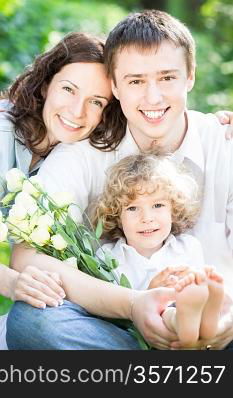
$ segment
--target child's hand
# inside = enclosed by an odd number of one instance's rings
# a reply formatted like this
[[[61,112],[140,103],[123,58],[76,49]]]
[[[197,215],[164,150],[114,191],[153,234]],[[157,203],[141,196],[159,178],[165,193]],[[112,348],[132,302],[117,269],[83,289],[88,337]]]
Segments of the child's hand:
[[[174,287],[177,282],[180,278],[185,276],[186,274],[190,272],[191,268],[190,267],[185,265],[180,265],[182,266],[169,266],[167,267],[153,278],[150,283],[148,287],[148,289],[156,288],[159,287]]]

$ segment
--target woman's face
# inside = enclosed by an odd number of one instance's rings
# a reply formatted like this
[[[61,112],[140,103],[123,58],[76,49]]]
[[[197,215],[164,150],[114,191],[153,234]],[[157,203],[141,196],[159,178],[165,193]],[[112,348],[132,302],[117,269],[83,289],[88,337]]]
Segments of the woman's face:
[[[63,67],[53,78],[47,89],[46,98],[43,110],[43,119],[46,127],[49,140],[52,145],[59,142],[72,143],[87,138],[96,127],[101,120],[103,109],[108,103],[112,96],[110,82],[106,75],[104,65],[99,63],[72,63]]]

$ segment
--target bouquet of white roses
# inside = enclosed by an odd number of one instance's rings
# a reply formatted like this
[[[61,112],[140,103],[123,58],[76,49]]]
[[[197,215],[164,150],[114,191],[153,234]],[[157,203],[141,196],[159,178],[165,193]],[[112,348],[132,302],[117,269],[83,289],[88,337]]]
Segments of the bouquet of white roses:
[[[75,222],[70,215],[70,207],[74,206],[72,195],[65,192],[60,192],[50,197],[44,190],[42,184],[38,176],[33,176],[28,178],[19,170],[15,168],[8,171],[6,175],[6,179],[8,192],[1,202],[4,208],[9,208],[8,216],[4,216],[0,211],[0,241],[4,241],[8,238],[17,243],[24,242],[38,251],[54,257],[67,263],[92,276],[105,281],[119,284],[119,285],[130,288],[130,284],[125,275],[122,274],[120,280],[117,280],[113,270],[118,266],[117,260],[112,257],[110,252],[103,252],[103,257],[100,258],[95,255],[96,248],[101,247],[99,242],[102,232],[102,224],[100,220],[95,231],[83,224]],[[150,347],[143,338],[131,321],[123,320],[110,320],[125,327],[138,341],[142,349],[150,349]]]

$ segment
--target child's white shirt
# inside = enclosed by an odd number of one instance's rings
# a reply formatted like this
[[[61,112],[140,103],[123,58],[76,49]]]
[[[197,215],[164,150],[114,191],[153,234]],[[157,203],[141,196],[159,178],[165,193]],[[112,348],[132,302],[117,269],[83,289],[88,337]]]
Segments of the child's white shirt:
[[[97,250],[96,255],[101,258],[103,258],[103,251],[109,251],[114,258],[118,260],[119,266],[114,271],[115,275],[120,279],[122,273],[126,276],[130,283],[132,288],[139,290],[147,289],[149,284],[153,277],[168,266],[174,266],[187,265],[197,268],[201,268],[205,265],[202,247],[199,241],[193,236],[186,234],[181,234],[177,236],[170,234],[163,246],[149,258],[143,256],[136,251],[133,247],[129,246],[123,238],[118,239],[116,242],[103,244],[102,249]]]

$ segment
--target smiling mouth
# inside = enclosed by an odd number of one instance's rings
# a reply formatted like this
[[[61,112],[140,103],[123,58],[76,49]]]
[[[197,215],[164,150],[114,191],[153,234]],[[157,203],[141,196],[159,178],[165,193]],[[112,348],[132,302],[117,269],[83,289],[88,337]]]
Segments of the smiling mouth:
[[[170,108],[171,107],[167,107],[167,108],[159,110],[140,110],[141,113],[148,119],[152,121],[160,120],[164,115]]]
[[[59,118],[63,124],[69,128],[76,129],[77,129],[84,127],[71,121],[65,118],[60,115],[58,115]]]
[[[140,234],[149,235],[153,233],[158,231],[158,229],[148,229],[146,230],[137,232]]]

